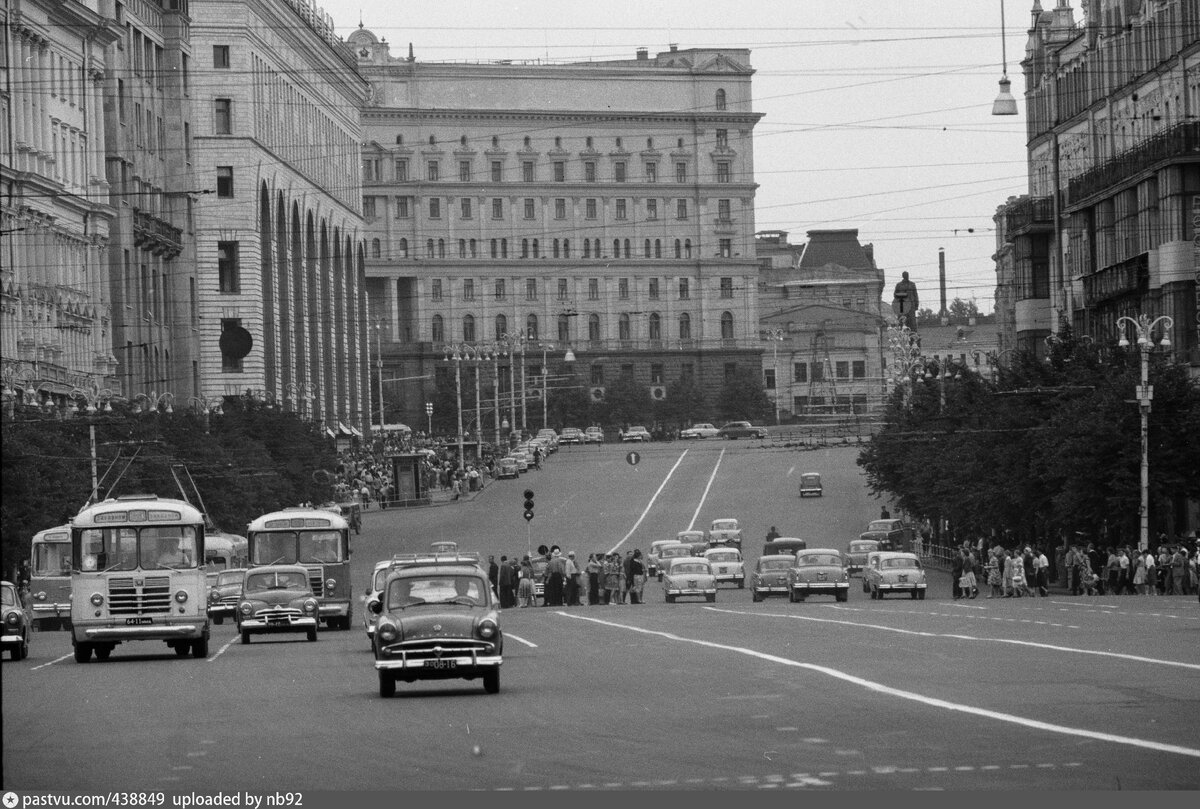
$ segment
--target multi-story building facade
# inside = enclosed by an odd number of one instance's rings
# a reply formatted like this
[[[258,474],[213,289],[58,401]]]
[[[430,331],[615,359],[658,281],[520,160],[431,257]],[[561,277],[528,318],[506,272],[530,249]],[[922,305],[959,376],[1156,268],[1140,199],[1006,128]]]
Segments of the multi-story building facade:
[[[444,372],[446,344],[482,344],[524,337],[531,361],[544,351],[557,372],[569,347],[591,396],[602,399],[606,383],[629,374],[654,397],[661,398],[670,382],[689,375],[714,388],[741,368],[759,369],[761,361],[754,252],[753,128],[760,117],[751,107],[749,52],[742,50],[700,49],[637,53],[634,59],[574,64],[441,64],[391,57],[387,44],[362,28],[347,38],[372,86],[371,103],[363,110],[363,208],[368,227],[367,286],[389,378],[425,377]],[[388,392],[398,411],[387,419],[420,419],[428,393],[428,380]],[[493,389],[504,396],[507,360]]]
[[[0,269],[3,303],[0,313],[0,350],[2,354],[5,396],[21,395],[26,401],[60,405],[92,399],[115,383],[116,360],[111,353],[112,326],[105,259],[114,211],[109,205],[104,170],[105,145],[103,76],[106,70],[106,49],[119,35],[116,18],[93,2],[30,2],[4,4],[0,11],[4,68],[8,79],[0,91]]]
[[[353,429],[370,423],[367,314],[361,207],[359,111],[367,102],[368,86],[347,46],[336,37],[330,17],[303,0],[196,0],[191,6],[190,39],[195,64],[186,93],[194,112],[189,159],[196,189],[206,192],[194,206],[195,271],[183,296],[194,335],[190,383],[205,401],[249,391],[336,429],[341,424]]]
[[[882,301],[884,275],[875,263],[873,246],[859,243],[857,229],[809,230],[806,245],[790,245],[786,231],[764,231],[757,234],[757,254],[761,269],[758,290],[762,329],[760,335],[769,348],[762,358],[766,391],[775,402],[780,421],[817,416],[843,416],[879,408],[885,395],[884,340],[886,322]]]
[[[1200,9],[1193,0],[1170,0],[1141,4],[1104,0],[1084,6],[1084,18],[1078,22],[1067,0],[1059,0],[1052,10],[1035,1],[1024,67],[1028,116],[1029,195],[1009,202],[997,214],[1007,238],[996,258],[1013,272],[1012,339],[1002,335],[1002,344],[1044,352],[1044,338],[1063,321],[1097,341],[1114,344],[1119,340],[1117,320],[1124,315],[1170,315],[1175,323],[1170,337],[1176,357],[1200,366],[1200,342],[1197,335],[1196,220],[1200,202]]]

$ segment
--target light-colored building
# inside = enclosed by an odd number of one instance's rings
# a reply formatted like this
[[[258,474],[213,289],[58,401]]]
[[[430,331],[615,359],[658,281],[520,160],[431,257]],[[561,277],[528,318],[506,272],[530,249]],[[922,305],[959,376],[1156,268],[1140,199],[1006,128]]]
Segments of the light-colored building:
[[[763,357],[765,387],[776,403],[779,421],[821,416],[843,417],[849,414],[862,414],[880,407],[885,393],[884,331],[887,323],[882,302],[884,275],[875,262],[873,246],[859,243],[857,229],[809,230],[806,245],[790,245],[786,231],[766,231],[758,233],[757,252],[760,264],[759,305],[762,316],[761,336],[768,348]]]
[[[190,382],[209,401],[248,392],[322,422],[335,433],[342,424],[352,431],[370,423],[366,300],[361,206],[359,110],[367,103],[368,86],[347,46],[335,36],[331,18],[303,0],[195,0],[191,7],[190,44],[194,58],[187,95],[192,105],[190,161],[195,189],[203,192],[194,206],[195,270],[186,298],[195,338]]]
[[[112,325],[107,280],[107,251],[114,211],[109,205],[105,179],[104,82],[107,45],[116,41],[120,30],[109,6],[96,2],[56,2],[29,0],[0,6],[6,83],[0,92],[0,283],[4,305],[0,311],[0,350],[2,354],[5,397],[22,396],[26,402],[66,406],[71,402],[97,401],[99,392],[115,384],[116,360],[111,353]]]
[[[523,335],[535,377],[543,349],[556,374],[569,347],[591,397],[603,398],[606,382],[629,374],[655,398],[663,398],[669,383],[689,374],[713,389],[738,368],[761,367],[754,236],[753,128],[761,116],[752,110],[749,52],[741,49],[671,49],[652,55],[641,49],[629,59],[567,64],[496,62],[479,64],[423,62],[390,54],[388,44],[362,28],[347,38],[371,84],[371,101],[362,114],[364,216],[368,226],[368,288],[389,378],[423,377],[445,372],[444,346],[455,343],[482,344]],[[423,420],[429,379],[389,388],[389,420]],[[507,360],[493,389],[505,397]]]

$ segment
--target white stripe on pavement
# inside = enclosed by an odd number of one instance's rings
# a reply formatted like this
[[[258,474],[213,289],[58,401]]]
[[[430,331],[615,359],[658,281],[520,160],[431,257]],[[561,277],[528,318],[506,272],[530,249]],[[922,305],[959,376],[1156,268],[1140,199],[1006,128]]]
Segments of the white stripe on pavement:
[[[510,638],[522,643],[531,648],[538,648],[536,644],[522,638],[514,634],[508,632],[504,632],[503,634],[505,638]]]
[[[609,553],[615,552],[631,537],[643,520],[653,506],[657,498],[661,493],[689,450],[684,450],[664,479],[642,513],[627,534],[614,546],[610,549]]]
[[[1200,758],[1200,750],[1176,745],[1080,728],[1074,728],[927,696],[881,684],[827,667],[793,660],[745,648],[685,637],[666,632],[621,624],[559,610],[560,616],[705,647],[727,651],[787,666],[806,669],[838,679],[876,692],[951,711],[973,715],[1044,731],[1149,749],[1161,752]]]
[[[73,653],[71,653],[42,664],[33,667],[29,670],[35,671],[58,663],[73,657]]]
[[[693,530],[696,520],[706,500],[726,450],[722,448],[706,486],[691,520],[687,530]]]

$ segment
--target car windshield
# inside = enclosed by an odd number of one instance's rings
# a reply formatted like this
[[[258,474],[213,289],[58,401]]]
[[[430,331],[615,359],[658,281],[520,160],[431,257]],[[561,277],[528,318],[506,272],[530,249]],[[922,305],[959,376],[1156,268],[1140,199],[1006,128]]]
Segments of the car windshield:
[[[313,532],[303,532],[299,534],[299,562],[309,564],[317,563],[321,564],[343,561],[339,531],[315,531]]]
[[[739,524],[734,520],[722,520],[720,521],[714,521],[712,525],[712,530],[737,530]]]
[[[801,554],[797,556],[797,566],[841,566],[841,561],[840,556],[833,554]]]
[[[732,563],[741,561],[739,555],[735,552],[722,552],[718,553],[707,554],[707,558],[712,562],[723,563]]]
[[[816,483],[820,481],[820,476],[816,474],[805,474],[801,476],[802,482],[810,484],[812,483]]]
[[[663,558],[671,558],[688,556],[692,555],[690,548],[670,547],[662,550],[661,554]]]
[[[682,542],[702,541],[704,538],[703,532],[682,532],[677,537],[677,541]]]
[[[388,588],[388,609],[404,609],[420,605],[439,604],[458,604],[468,606],[481,606],[486,604],[486,584],[482,578],[472,575],[445,575],[441,576],[402,578],[394,580]]]
[[[873,551],[878,550],[878,542],[855,542],[850,544],[849,550],[853,553],[867,553]]]
[[[890,531],[895,525],[894,521],[890,519],[886,520],[876,520],[869,523],[868,530],[871,531]]]
[[[882,560],[882,566],[886,568],[918,568],[919,564],[917,560],[912,558],[892,558]]]
[[[239,584],[243,579],[244,571],[226,571],[218,574],[217,579],[217,586]]]
[[[789,569],[791,565],[790,560],[780,559],[778,560],[767,560],[759,562],[759,571],[785,571]]]
[[[0,591],[0,601],[5,606],[15,606],[17,602],[17,596],[15,587],[6,584]]]
[[[245,594],[279,590],[308,590],[307,574],[299,571],[271,571],[260,573],[251,573],[246,578],[244,588]]]
[[[671,575],[683,574],[688,575],[705,574],[709,573],[708,567],[703,564],[686,562],[674,564],[671,569]]]

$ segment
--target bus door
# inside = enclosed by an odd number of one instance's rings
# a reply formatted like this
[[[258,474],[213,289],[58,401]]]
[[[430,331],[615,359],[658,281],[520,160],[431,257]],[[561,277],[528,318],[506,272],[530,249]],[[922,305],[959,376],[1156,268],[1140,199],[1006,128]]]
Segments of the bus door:
[[[71,606],[71,559],[70,526],[65,525],[36,533],[32,540],[30,590],[32,601],[33,625],[40,630],[50,628],[60,629],[69,627]]]

